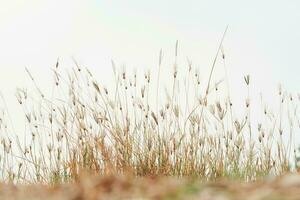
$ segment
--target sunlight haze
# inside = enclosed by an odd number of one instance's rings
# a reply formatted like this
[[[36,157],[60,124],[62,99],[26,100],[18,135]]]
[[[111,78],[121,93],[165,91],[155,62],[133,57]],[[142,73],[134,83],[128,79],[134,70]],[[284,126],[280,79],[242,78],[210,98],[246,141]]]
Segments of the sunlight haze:
[[[163,65],[170,67],[174,59],[175,41],[179,40],[179,57],[182,64],[186,64],[186,57],[190,58],[199,69],[202,77],[206,77],[209,71],[224,29],[228,24],[229,28],[223,45],[226,57],[230,86],[234,97],[245,93],[239,86],[243,81],[243,75],[251,74],[255,99],[261,91],[268,101],[272,101],[272,95],[276,95],[277,84],[282,83],[284,87],[295,95],[300,89],[298,82],[300,62],[298,58],[300,42],[299,10],[300,2],[295,0],[287,1],[202,1],[145,1],[131,0],[127,1],[57,0],[11,0],[0,2],[0,90],[5,96],[9,109],[12,113],[20,111],[14,95],[16,87],[33,87],[25,71],[26,66],[32,73],[41,87],[45,89],[52,84],[52,70],[58,57],[62,68],[70,69],[73,65],[72,56],[82,65],[91,69],[105,84],[109,84],[112,72],[111,67],[111,58],[120,66],[124,65],[139,70],[157,67],[159,50],[162,49],[164,54]],[[222,65],[218,63],[217,67],[222,69]]]

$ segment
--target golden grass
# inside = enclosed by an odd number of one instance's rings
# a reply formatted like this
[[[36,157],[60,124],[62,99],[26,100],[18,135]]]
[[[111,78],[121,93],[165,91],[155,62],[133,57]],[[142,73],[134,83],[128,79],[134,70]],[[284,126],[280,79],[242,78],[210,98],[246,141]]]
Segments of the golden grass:
[[[293,125],[298,120],[295,109],[296,100],[291,97],[287,97],[286,93],[279,89],[280,112],[277,114],[264,110],[263,121],[257,125],[253,124],[250,117],[251,106],[249,92],[250,76],[245,76],[245,89],[249,91],[245,101],[245,106],[236,109],[245,110],[245,115],[239,118],[235,117],[232,111],[233,106],[229,92],[224,91],[224,96],[220,90],[219,83],[211,84],[215,63],[220,60],[226,68],[224,51],[221,57],[222,41],[219,46],[206,86],[200,79],[198,71],[189,60],[187,66],[178,66],[177,61],[178,51],[178,41],[176,43],[174,70],[170,77],[163,78],[160,71],[162,66],[162,51],[160,51],[156,83],[151,72],[147,72],[143,75],[136,72],[132,74],[124,70],[118,70],[116,64],[112,62],[115,83],[111,87],[106,87],[100,83],[88,69],[81,67],[74,59],[75,67],[67,74],[62,73],[58,61],[53,69],[54,83],[50,95],[40,89],[33,76],[27,68],[26,70],[36,89],[36,94],[30,94],[24,89],[18,89],[16,93],[17,100],[23,109],[26,121],[25,140],[21,139],[9,130],[7,120],[1,117],[1,166],[2,180],[17,182],[59,183],[77,180],[82,171],[100,175],[119,174],[129,173],[135,176],[154,176],[197,177],[203,180],[212,180],[224,177],[236,178],[248,181],[255,180],[259,177],[269,175],[278,175],[291,171],[291,163],[297,163],[296,152],[293,142]],[[170,86],[163,94],[162,80],[168,80]],[[283,137],[289,137],[289,143],[283,143]],[[289,124],[288,132],[283,129],[284,124]],[[283,116],[285,111],[289,117],[285,122]]]

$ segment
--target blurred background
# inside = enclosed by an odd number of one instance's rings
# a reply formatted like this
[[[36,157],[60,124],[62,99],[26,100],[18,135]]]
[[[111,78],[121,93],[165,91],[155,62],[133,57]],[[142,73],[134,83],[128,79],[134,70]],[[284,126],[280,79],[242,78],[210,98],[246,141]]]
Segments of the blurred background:
[[[143,73],[145,69],[157,67],[159,51],[163,49],[163,66],[171,68],[174,61],[175,40],[179,41],[178,55],[180,67],[186,64],[187,57],[193,61],[195,67],[199,68],[200,77],[207,78],[222,35],[228,24],[229,28],[223,45],[225,54],[231,92],[237,103],[243,105],[246,94],[243,77],[247,74],[251,74],[251,101],[258,104],[260,92],[269,105],[273,104],[277,94],[278,83],[282,83],[284,88],[295,96],[300,89],[300,85],[298,81],[300,62],[298,58],[300,42],[299,10],[300,2],[296,0],[237,1],[233,0],[222,1],[208,0],[173,1],[144,1],[132,0],[124,1],[88,0],[84,1],[74,0],[12,0],[0,2],[0,90],[15,121],[21,132],[24,116],[18,114],[21,110],[15,97],[15,91],[17,87],[30,89],[34,86],[26,74],[25,67],[29,69],[42,89],[47,91],[53,83],[52,69],[59,57],[61,68],[69,69],[75,65],[72,60],[73,56],[81,66],[87,67],[100,78],[99,82],[109,85],[112,80],[111,59],[115,61],[118,66],[126,66],[129,70],[134,68]],[[216,70],[216,74],[224,75],[222,65],[219,59]]]

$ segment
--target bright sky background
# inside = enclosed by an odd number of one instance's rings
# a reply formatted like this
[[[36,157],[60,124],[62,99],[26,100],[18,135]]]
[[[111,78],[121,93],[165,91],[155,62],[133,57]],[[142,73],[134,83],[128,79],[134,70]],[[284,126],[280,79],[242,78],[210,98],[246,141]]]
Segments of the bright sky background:
[[[210,67],[223,31],[228,24],[229,28],[224,44],[231,86],[237,97],[240,93],[240,84],[243,80],[243,75],[250,73],[252,77],[252,82],[257,94],[261,91],[271,100],[276,93],[277,84],[281,82],[289,91],[294,92],[300,91],[299,77],[300,67],[299,53],[300,39],[300,0],[283,1],[277,0],[260,0],[244,1],[232,0],[220,1],[212,0],[166,1],[154,0],[150,1],[130,0],[125,1],[77,0],[0,0],[0,90],[5,96],[11,110],[16,111],[16,101],[14,95],[16,87],[31,87],[24,68],[28,67],[34,75],[40,85],[46,87],[52,79],[51,70],[59,56],[62,61],[62,66],[67,68],[72,66],[70,59],[72,55],[83,65],[89,67],[106,82],[111,75],[110,59],[114,59],[119,64],[125,64],[130,67],[141,68],[157,67],[159,48],[164,50],[166,63],[173,61],[175,41],[179,39],[179,55],[184,60],[188,56],[200,69],[204,77]]]

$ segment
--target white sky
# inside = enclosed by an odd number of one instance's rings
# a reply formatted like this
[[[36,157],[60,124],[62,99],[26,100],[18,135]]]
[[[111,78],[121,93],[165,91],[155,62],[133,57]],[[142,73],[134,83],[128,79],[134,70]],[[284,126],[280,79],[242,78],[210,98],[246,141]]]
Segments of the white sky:
[[[236,96],[240,95],[240,84],[243,80],[243,75],[248,73],[252,75],[253,88],[257,94],[262,91],[271,102],[278,82],[282,82],[287,89],[293,92],[300,91],[300,85],[298,81],[300,62],[298,58],[300,42],[300,0],[283,1],[275,0],[264,0],[240,1],[228,0],[224,1],[208,0],[174,1],[164,1],[154,0],[150,1],[130,0],[126,1],[66,0],[0,0],[0,89],[9,103],[9,108],[14,112],[17,106],[14,93],[16,87],[27,87],[31,85],[23,68],[28,67],[35,76],[38,83],[46,88],[52,79],[49,75],[58,57],[62,60],[62,66],[67,68],[73,65],[69,60],[73,55],[82,65],[90,67],[104,82],[108,80],[111,74],[110,59],[114,59],[118,64],[125,64],[130,67],[141,68],[151,68],[157,65],[158,52],[161,47],[164,51],[166,63],[172,63],[175,41],[179,39],[179,55],[184,61],[187,55],[200,69],[202,76],[206,75],[211,64],[221,36],[227,24],[230,26],[224,44],[227,58],[230,81]]]

